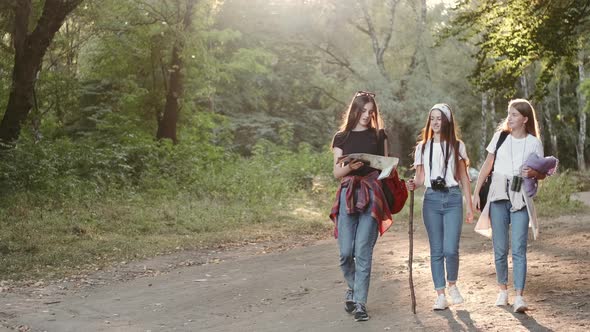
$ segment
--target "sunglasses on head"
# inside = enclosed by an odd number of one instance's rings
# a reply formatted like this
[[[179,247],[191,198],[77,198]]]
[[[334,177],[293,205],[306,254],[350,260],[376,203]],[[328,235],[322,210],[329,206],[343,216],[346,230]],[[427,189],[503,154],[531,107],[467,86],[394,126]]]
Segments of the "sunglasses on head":
[[[371,96],[369,97],[375,98],[376,94],[372,92],[364,91],[357,91],[356,95],[355,96],[355,97],[364,96]]]

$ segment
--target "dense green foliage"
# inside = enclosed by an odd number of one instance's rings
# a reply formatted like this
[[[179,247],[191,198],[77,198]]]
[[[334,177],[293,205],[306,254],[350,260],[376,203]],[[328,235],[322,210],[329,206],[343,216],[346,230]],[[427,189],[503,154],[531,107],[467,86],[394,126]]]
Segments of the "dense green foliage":
[[[565,59],[575,58],[581,46],[579,40],[589,32],[588,17],[590,13],[590,4],[586,1],[527,1],[523,0],[489,1],[485,0],[476,2],[468,1],[461,1],[455,10],[457,14],[453,19],[451,24],[446,30],[447,34],[459,35],[466,39],[473,39],[478,47],[476,55],[477,63],[471,76],[474,81],[483,91],[494,90],[511,96],[518,90],[516,85],[529,66],[537,61],[544,62],[538,77],[538,85],[541,89],[537,93],[539,97],[546,93],[542,88],[553,77],[553,70]]]
[[[67,136],[92,136],[96,125],[108,113],[117,113],[117,120],[132,125],[126,130],[153,136],[164,107],[172,47],[176,41],[183,40],[184,94],[181,99],[178,135],[181,140],[196,113],[206,111],[225,116],[234,135],[228,148],[248,156],[259,138],[279,143],[281,127],[293,130],[292,148],[304,141],[319,151],[329,142],[354,91],[364,89],[375,90],[392,142],[391,151],[407,164],[426,110],[434,103],[444,101],[454,106],[472,161],[480,160],[482,120],[488,123],[483,137],[489,139],[510,98],[530,95],[543,114],[539,116],[548,152],[554,154],[576,144],[577,139],[570,127],[580,127],[578,109],[578,69],[575,63],[576,51],[586,48],[587,7],[576,1],[569,7],[559,3],[540,1],[531,7],[522,1],[463,3],[455,9],[413,1],[298,1],[286,2],[255,0],[198,1],[193,16],[194,27],[189,31],[183,31],[181,21],[184,2],[141,0],[117,1],[86,1],[70,15],[50,46],[36,86],[36,103],[23,130],[32,132],[36,140]],[[4,111],[8,95],[13,54],[11,48],[11,6],[0,18],[1,39],[0,56],[0,113]],[[489,91],[495,102],[495,115],[482,119],[480,90]],[[560,155],[565,167],[575,167],[575,154]],[[376,63],[375,42],[382,48],[382,64]],[[550,136],[557,137],[557,150],[550,145]],[[551,134],[545,130],[547,121],[554,123]],[[42,1],[33,1],[37,13]],[[527,87],[520,82],[525,76]],[[368,21],[374,29],[368,32]],[[389,32],[389,44],[384,45]]]
[[[227,151],[211,142],[222,141],[227,133],[221,130],[214,135],[211,128],[219,128],[219,117],[204,113],[198,117],[199,128],[183,142],[176,145],[156,141],[149,137],[125,135],[115,138],[115,132],[104,136],[101,142],[86,138],[73,139],[64,138],[36,143],[26,137],[18,147],[2,156],[11,163],[0,163],[1,196],[5,198],[0,205],[0,250],[1,278],[20,278],[53,273],[57,276],[72,268],[100,267],[115,261],[147,256],[179,247],[196,248],[232,242],[286,237],[280,233],[295,235],[325,234],[330,227],[327,216],[333,186],[323,178],[324,185],[319,186],[312,175],[327,173],[331,163],[330,153],[314,153],[308,144],[302,144],[294,151],[263,140],[254,146],[250,159]],[[295,212],[302,208],[309,212],[299,214]],[[290,133],[285,133],[284,138],[289,139]]]
[[[583,75],[588,61],[588,6],[586,1],[535,1],[532,6],[525,0],[463,1],[454,10],[429,1],[345,0],[272,1],[268,0],[84,0],[67,18],[49,46],[36,79],[33,106],[22,125],[20,137],[13,149],[0,149],[0,242],[1,266],[9,266],[0,276],[12,276],[53,264],[58,256],[66,268],[85,264],[89,259],[122,260],[139,253],[148,255],[178,247],[193,247],[257,237],[269,230],[328,234],[328,213],[335,185],[331,173],[332,159],[328,145],[355,90],[375,90],[389,136],[391,154],[401,158],[403,169],[411,168],[411,152],[431,104],[445,101],[453,107],[474,168],[483,155],[481,147],[489,140],[511,97],[531,97],[537,109],[547,154],[557,155],[563,168],[576,168],[575,146],[589,134],[583,130],[590,85]],[[6,114],[15,60],[14,36],[16,0],[0,1],[0,118]],[[181,45],[182,80],[177,123],[178,143],[155,139],[171,84],[173,50]],[[550,178],[539,195],[540,203],[556,212],[578,207],[567,199],[556,201],[550,199],[561,187],[574,188],[568,175]],[[33,0],[28,32],[34,29],[46,1]],[[189,28],[183,23],[187,13],[193,20]],[[190,1],[197,5],[188,13]]]
[[[559,155],[562,165],[585,170],[585,158],[587,130],[586,102],[588,94],[583,88],[590,51],[588,36],[590,32],[590,2],[574,0],[561,1],[493,0],[471,1],[458,1],[449,25],[444,28],[442,36],[453,36],[475,46],[472,56],[476,61],[469,77],[475,88],[486,93],[500,105],[505,105],[510,98],[523,97],[531,100],[537,109],[537,116],[541,125],[546,154]],[[569,150],[577,153],[562,153]]]
[[[249,159],[227,150],[227,141],[231,139],[230,131],[224,129],[222,117],[207,113],[195,115],[194,124],[182,143],[173,146],[168,140],[159,142],[146,135],[119,132],[122,128],[115,126],[103,128],[90,138],[82,137],[75,139],[63,137],[50,141],[33,142],[32,138],[23,138],[18,148],[2,152],[4,162],[0,163],[0,180],[3,184],[1,193],[7,197],[17,193],[28,193],[48,202],[66,200],[90,200],[112,191],[171,193],[187,191],[199,196],[224,200],[239,200],[259,202],[271,197],[278,198],[285,197],[291,192],[305,188],[313,175],[327,172],[330,167],[330,154],[314,152],[308,144],[302,143],[295,151],[261,139],[253,148],[253,154]],[[289,145],[292,134],[285,130],[283,146]],[[10,205],[9,200],[3,200],[2,205]],[[100,140],[95,139],[97,135],[101,136]]]

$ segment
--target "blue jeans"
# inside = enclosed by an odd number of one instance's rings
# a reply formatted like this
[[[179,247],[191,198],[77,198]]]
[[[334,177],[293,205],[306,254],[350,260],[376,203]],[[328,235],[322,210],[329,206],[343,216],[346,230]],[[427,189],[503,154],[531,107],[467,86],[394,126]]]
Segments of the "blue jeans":
[[[347,214],[346,209],[346,201],[345,199],[348,188],[342,188],[340,199],[340,206],[337,225],[338,229],[338,243],[340,251],[340,266],[349,288],[353,290],[353,301],[365,304],[367,301],[372,263],[373,250],[378,236],[378,226],[377,222],[371,215],[371,206],[373,203],[373,192],[370,190],[370,203],[365,211],[361,213]]]
[[[463,215],[463,203],[461,191],[459,187],[452,187],[445,191],[438,191],[428,188],[425,193],[422,212],[424,224],[427,231],[430,247],[431,271],[435,289],[438,290],[444,289],[446,285],[445,277],[445,262],[447,275],[446,280],[449,282],[456,282],[458,277],[459,261],[459,242],[462,229]]]
[[[525,286],[527,266],[527,260],[526,255],[528,235],[529,221],[528,211],[526,207],[516,212],[510,212],[511,204],[509,200],[503,200],[490,203],[490,215],[492,230],[492,237],[497,278],[497,282],[502,285],[507,285],[508,281],[508,265],[507,258],[509,247],[509,229],[511,224],[511,238],[513,269],[514,290],[523,290]]]

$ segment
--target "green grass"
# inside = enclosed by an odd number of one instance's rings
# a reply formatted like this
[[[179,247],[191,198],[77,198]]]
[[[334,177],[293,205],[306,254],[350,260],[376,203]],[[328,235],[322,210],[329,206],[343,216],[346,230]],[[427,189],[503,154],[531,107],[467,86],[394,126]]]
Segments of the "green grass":
[[[250,157],[235,155],[209,143],[172,145],[144,137],[131,142],[116,142],[112,144],[100,144],[90,139],[75,144],[67,139],[39,143],[21,142],[18,149],[4,151],[0,163],[0,263],[0,280],[11,279],[17,280],[63,276],[72,273],[104,267],[115,262],[144,258],[180,249],[197,249],[247,241],[277,240],[298,235],[320,237],[329,236],[332,225],[328,217],[331,201],[332,181],[316,176],[329,171],[332,155],[313,151],[307,143],[290,148],[262,140],[255,146]]]
[[[571,199],[572,194],[583,189],[585,187],[577,180],[578,176],[574,176],[567,171],[548,177],[540,182],[538,193],[535,199],[536,206],[538,215],[542,217],[554,217],[588,211],[588,207],[579,201]]]
[[[143,196],[115,197],[99,201],[32,208],[25,203],[0,210],[0,267],[0,279],[11,279],[15,280],[65,276],[74,269],[82,271],[105,267],[115,262],[144,258],[172,251],[179,247],[183,249],[194,249],[218,246],[223,244],[265,240],[278,240],[296,235],[323,237],[329,236],[332,225],[328,218],[329,208],[310,193],[298,192],[287,202],[269,201],[252,206],[240,201],[229,201],[205,199],[186,194],[168,197],[147,197]]]
[[[573,173],[566,171],[555,175],[548,177],[540,182],[538,193],[534,200],[537,213],[540,217],[554,217],[562,215],[566,215],[589,211],[590,209],[581,202],[576,200],[571,199],[572,194],[584,190],[590,190],[590,175],[583,173]],[[424,192],[424,187],[415,191],[414,208],[414,220],[421,220],[421,215],[422,203]],[[410,197],[409,196],[406,204],[400,213],[393,216],[396,223],[400,221],[408,222]],[[477,212],[474,219],[476,223],[479,216]],[[472,194],[475,184],[476,183],[472,183]]]
[[[331,236],[333,226],[328,217],[337,184],[331,177],[325,175],[313,177],[310,185],[287,194],[243,198],[237,197],[225,198],[201,193],[181,192],[173,195],[162,192],[146,192],[141,194],[130,192],[109,193],[92,200],[86,198],[54,201],[39,201],[26,195],[11,197],[12,204],[7,204],[0,208],[0,280],[29,280],[39,278],[57,278],[71,274],[105,267],[117,262],[142,259],[180,249],[189,250],[256,241],[274,241],[287,240],[296,237],[326,238]],[[542,181],[536,201],[539,216],[548,217],[587,211],[583,204],[569,198],[578,189],[577,178],[566,172]],[[409,198],[404,209],[394,217],[396,229],[405,229],[409,213]],[[414,222],[421,220],[423,188],[415,192]]]

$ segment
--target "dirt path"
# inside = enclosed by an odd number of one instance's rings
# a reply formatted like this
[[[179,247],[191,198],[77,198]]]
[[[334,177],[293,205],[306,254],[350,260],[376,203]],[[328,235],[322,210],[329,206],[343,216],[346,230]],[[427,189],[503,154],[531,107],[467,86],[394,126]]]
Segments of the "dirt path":
[[[416,315],[411,315],[407,270],[408,245],[406,221],[399,221],[377,244],[368,307],[371,318],[368,322],[357,323],[341,308],[345,288],[337,262],[337,247],[334,240],[327,240],[278,252],[266,253],[269,249],[257,243],[223,252],[183,253],[127,265],[119,270],[102,272],[87,278],[36,286],[0,293],[0,330],[45,331],[323,331],[405,331],[590,331],[590,215],[578,215],[541,220],[541,239],[530,244],[526,297],[532,310],[525,314],[513,314],[510,310],[493,306],[496,292],[492,250],[490,241],[474,233],[471,226],[464,225],[461,247],[460,287],[467,302],[442,312],[434,312],[430,309],[434,299],[428,261],[427,240],[422,222],[416,221],[414,274],[418,306]],[[580,198],[590,203],[590,194],[584,193]]]

